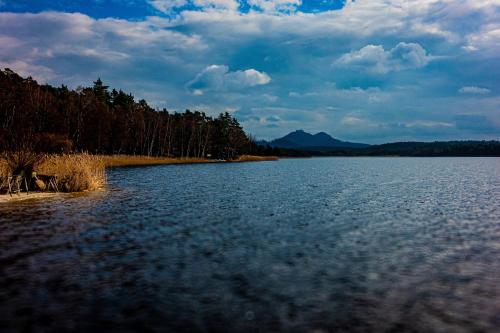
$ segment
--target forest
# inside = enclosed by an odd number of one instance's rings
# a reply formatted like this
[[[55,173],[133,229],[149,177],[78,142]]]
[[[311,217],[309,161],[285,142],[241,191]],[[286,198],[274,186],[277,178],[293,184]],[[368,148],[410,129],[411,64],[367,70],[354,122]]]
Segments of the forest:
[[[354,148],[306,147],[302,149],[281,148],[268,146],[259,146],[259,153],[262,155],[273,155],[283,157],[316,157],[339,156],[394,156],[417,157],[496,157],[500,156],[500,141],[472,141],[467,141],[404,142],[389,143],[378,145],[373,145],[363,148]]]
[[[93,154],[119,154],[180,157],[206,157],[220,159],[233,159],[240,155],[256,152],[257,146],[254,140],[245,133],[236,119],[227,113],[222,113],[217,117],[211,117],[202,112],[187,110],[183,113],[171,112],[165,109],[158,110],[152,107],[144,100],[136,101],[132,95],[119,90],[111,89],[98,78],[92,87],[80,87],[72,91],[67,86],[55,87],[48,85],[42,85],[30,77],[24,78],[10,69],[0,70],[0,152],[26,150],[47,153],[87,152]]]

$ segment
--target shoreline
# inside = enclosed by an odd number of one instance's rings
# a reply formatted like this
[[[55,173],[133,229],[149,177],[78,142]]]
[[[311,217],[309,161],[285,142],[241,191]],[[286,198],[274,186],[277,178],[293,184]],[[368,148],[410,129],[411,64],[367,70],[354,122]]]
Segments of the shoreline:
[[[94,155],[101,158],[104,165],[104,169],[126,167],[140,167],[153,166],[170,165],[193,164],[218,163],[237,163],[252,162],[277,161],[279,157],[273,156],[264,156],[242,155],[238,159],[229,161],[225,160],[216,160],[201,158],[179,158],[157,157],[138,156],[128,155]],[[6,193],[4,194],[0,194],[0,204],[40,199],[47,199],[69,194],[78,194],[96,190],[87,190],[83,191],[59,192],[52,192],[30,191],[28,195],[26,192],[10,195]]]
[[[216,163],[220,161],[215,160],[211,160],[202,158],[179,158],[157,157],[140,156],[128,155],[96,155],[102,157],[104,162],[105,168],[128,167],[141,166],[170,165],[187,164]]]
[[[233,163],[252,162],[275,161],[279,160],[279,158],[275,156],[265,156],[243,155],[235,160],[218,160],[202,158],[181,158],[159,157],[138,156],[130,155],[102,155],[104,162],[106,168],[126,167],[145,166],[168,165],[191,164],[220,163]]]
[[[26,192],[22,192],[19,194],[14,194],[11,196],[8,194],[0,194],[0,204],[7,203],[25,201],[29,200],[46,199],[53,198],[64,195],[68,194],[69,193],[59,192],[35,192],[35,191],[28,194]]]

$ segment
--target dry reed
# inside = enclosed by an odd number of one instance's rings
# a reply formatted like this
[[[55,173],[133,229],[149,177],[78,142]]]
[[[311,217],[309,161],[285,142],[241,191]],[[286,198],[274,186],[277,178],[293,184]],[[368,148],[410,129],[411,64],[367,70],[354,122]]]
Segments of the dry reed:
[[[105,185],[106,181],[105,167],[134,166],[161,165],[172,164],[207,163],[219,162],[221,161],[201,158],[182,158],[135,156],[127,155],[114,155],[102,156],[86,154],[52,155],[25,155],[14,153],[10,153],[7,155],[0,155],[0,184],[6,181],[8,177],[14,172],[15,168],[28,164],[40,175],[51,176],[56,176],[58,191],[71,192],[78,192],[98,189]],[[259,156],[243,155],[230,162],[274,161],[279,159],[274,156]]]
[[[31,174],[34,169],[41,161],[42,157],[41,155],[29,150],[22,150],[16,151],[4,152],[0,154],[0,190],[2,193],[6,192],[9,187],[8,182],[8,177],[15,175],[20,175],[29,178]]]
[[[22,172],[29,176],[36,166],[38,166],[43,159],[44,156],[29,150],[21,150],[17,151],[5,152],[0,155],[0,157],[4,162],[3,168],[7,175],[19,174]]]
[[[158,165],[179,164],[209,163],[221,162],[219,160],[214,160],[202,158],[196,158],[192,157],[188,158],[156,157],[125,155],[108,155],[102,156],[106,167],[138,166]],[[275,156],[263,156],[243,155],[238,158],[229,162],[240,162],[263,161],[275,161],[279,159]]]
[[[10,168],[8,165],[7,161],[1,155],[0,158],[0,191],[3,184],[4,184],[10,175],[11,173]]]
[[[182,164],[203,163],[207,163],[214,162],[216,161],[202,158],[182,158],[160,157],[137,156],[129,155],[108,155],[106,156],[102,156],[106,167],[138,166],[158,165],[175,164]]]
[[[91,190],[95,190],[104,186],[106,179],[104,159],[100,156],[85,154],[57,155],[46,155],[42,163],[36,169],[36,173],[51,176],[57,176],[57,186],[60,191],[69,192],[78,192]]]
[[[251,162],[270,161],[275,161],[279,160],[279,158],[275,156],[263,156],[245,155],[241,155],[236,159],[231,162]]]

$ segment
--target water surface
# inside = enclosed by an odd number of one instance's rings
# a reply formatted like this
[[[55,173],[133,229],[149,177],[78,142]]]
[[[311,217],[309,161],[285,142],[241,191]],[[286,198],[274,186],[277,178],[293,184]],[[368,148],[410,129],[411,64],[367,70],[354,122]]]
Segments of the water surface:
[[[500,158],[318,158],[314,159],[287,159],[276,162],[163,166],[108,170],[108,190],[89,194],[0,205],[0,331],[34,330],[38,331],[91,330],[189,332],[259,331],[263,332],[358,331],[397,331],[444,332],[497,331],[500,326]]]

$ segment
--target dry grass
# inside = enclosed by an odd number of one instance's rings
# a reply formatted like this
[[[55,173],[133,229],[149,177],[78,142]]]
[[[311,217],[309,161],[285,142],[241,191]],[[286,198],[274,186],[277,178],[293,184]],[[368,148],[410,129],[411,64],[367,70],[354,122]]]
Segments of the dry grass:
[[[41,155],[28,150],[21,150],[19,151],[5,152],[0,154],[0,191],[5,192],[8,187],[7,182],[9,176],[16,175],[20,175],[24,174],[25,176],[30,177],[32,172],[36,166],[40,163],[42,159]]]
[[[9,176],[11,172],[7,162],[1,155],[0,157],[0,187],[2,187],[2,186]]]
[[[279,158],[275,156],[261,156],[247,155],[243,155],[233,161],[231,162],[251,162],[270,161],[275,161],[279,160]]]
[[[0,155],[0,159],[2,160],[2,167],[3,171],[7,176],[15,174],[19,174],[23,172],[28,175],[33,171],[36,166],[38,166],[43,159],[43,155],[33,152],[29,150],[21,150],[19,151],[5,152]]]
[[[158,157],[139,156],[125,155],[108,155],[106,156],[102,156],[102,158],[106,167],[140,166],[156,165],[177,164],[182,164],[205,163],[210,163],[215,161],[207,159],[201,158],[180,158]]]
[[[39,166],[34,170],[39,174],[52,176],[56,175],[58,190],[66,192],[78,192],[91,190],[95,190],[103,186],[106,180],[104,157],[86,154],[72,154],[70,155],[47,155]]]
[[[140,166],[157,165],[180,164],[209,163],[221,162],[218,160],[213,160],[202,158],[182,158],[160,157],[137,156],[127,155],[108,155],[106,156],[102,156],[106,167]],[[230,162],[240,162],[263,161],[274,161],[278,160],[278,157],[272,156],[261,156],[243,155],[238,158]]]

